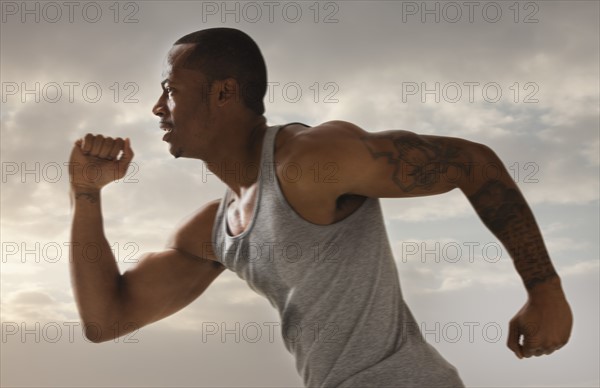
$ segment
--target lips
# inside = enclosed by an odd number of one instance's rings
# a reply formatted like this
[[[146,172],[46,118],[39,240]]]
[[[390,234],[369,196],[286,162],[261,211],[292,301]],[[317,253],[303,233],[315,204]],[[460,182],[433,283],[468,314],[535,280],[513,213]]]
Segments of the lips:
[[[167,141],[171,134],[173,130],[173,126],[169,123],[163,122],[160,123],[160,128],[165,131],[166,131],[166,133],[163,137],[163,141]]]

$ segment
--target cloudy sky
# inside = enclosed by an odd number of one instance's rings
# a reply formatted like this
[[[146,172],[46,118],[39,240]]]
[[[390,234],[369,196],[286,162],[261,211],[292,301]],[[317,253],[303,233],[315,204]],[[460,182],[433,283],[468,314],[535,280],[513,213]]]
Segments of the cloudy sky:
[[[427,339],[457,368],[467,386],[513,386],[591,387],[600,385],[599,361],[599,5],[598,1],[396,2],[202,2],[198,1],[78,2],[1,2],[1,153],[2,167],[1,224],[2,255],[1,272],[1,385],[11,386],[302,386],[291,356],[270,328],[277,325],[277,312],[233,273],[225,271],[198,300],[174,315],[115,342],[92,344],[83,339],[70,285],[68,261],[70,214],[66,163],[73,141],[88,132],[131,138],[136,157],[127,178],[104,189],[105,230],[122,272],[135,265],[141,253],[161,250],[167,236],[183,218],[208,201],[219,198],[226,187],[198,161],[172,159],[150,109],[160,94],[161,71],[166,53],[176,39],[195,30],[220,26],[240,28],[256,40],[266,59],[270,80],[266,115],[270,125],[298,121],[313,125],[333,119],[348,120],[371,132],[402,128],[420,133],[462,137],[490,145],[509,168],[533,210],[574,313],[574,329],[569,345],[548,357],[518,360],[506,346],[508,322],[526,302],[526,293],[506,251],[485,227],[460,191],[427,198],[382,200],[388,232],[394,252],[404,295]]]

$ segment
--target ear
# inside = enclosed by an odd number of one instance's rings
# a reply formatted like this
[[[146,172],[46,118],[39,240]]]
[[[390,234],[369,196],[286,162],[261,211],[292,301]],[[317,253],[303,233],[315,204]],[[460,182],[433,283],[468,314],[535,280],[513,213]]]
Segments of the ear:
[[[237,101],[239,97],[239,88],[238,84],[236,80],[232,78],[228,78],[222,81],[219,89],[218,100],[218,105],[222,106],[226,104],[231,101]]]

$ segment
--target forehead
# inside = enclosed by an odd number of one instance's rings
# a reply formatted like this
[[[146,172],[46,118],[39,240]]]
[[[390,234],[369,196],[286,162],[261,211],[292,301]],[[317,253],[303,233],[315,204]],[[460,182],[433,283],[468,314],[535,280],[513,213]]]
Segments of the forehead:
[[[205,79],[201,71],[189,68],[184,66],[186,60],[194,48],[194,44],[178,44],[171,48],[163,65],[163,70],[162,75],[163,79],[167,79],[171,80],[175,78],[181,78],[198,80]]]

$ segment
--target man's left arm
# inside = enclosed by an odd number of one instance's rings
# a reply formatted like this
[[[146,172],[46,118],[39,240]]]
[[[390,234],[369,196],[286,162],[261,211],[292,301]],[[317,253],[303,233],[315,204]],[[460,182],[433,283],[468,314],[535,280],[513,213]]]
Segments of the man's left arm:
[[[572,326],[572,313],[561,286],[561,281],[551,261],[540,231],[533,214],[524,197],[501,161],[493,151],[485,147],[479,151],[479,160],[482,166],[490,167],[497,172],[493,178],[488,178],[483,174],[473,175],[473,181],[460,187],[485,225],[502,243],[509,253],[528,293],[528,299],[525,305],[510,322],[507,346],[520,358],[549,354],[565,345],[569,338]],[[523,334],[523,345],[518,341]]]
[[[561,286],[561,281],[553,266],[533,214],[519,189],[497,155],[488,146],[458,138],[416,134],[408,131],[397,130],[369,133],[349,123],[334,120],[310,129],[310,136],[305,136],[297,143],[298,157],[303,158],[307,167],[314,165],[315,158],[323,162],[336,163],[336,180],[326,188],[335,196],[350,194],[381,198],[394,198],[436,195],[458,188],[464,193],[485,225],[502,243],[509,253],[528,293],[528,301],[510,322],[507,346],[520,358],[549,354],[568,342],[572,326],[572,313]],[[518,342],[523,334],[523,344]]]

